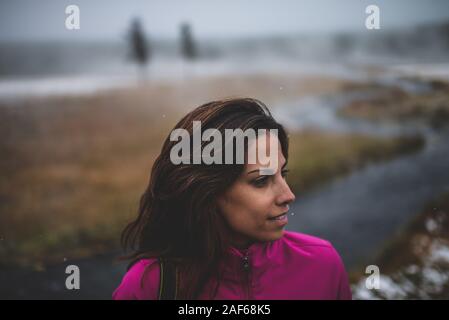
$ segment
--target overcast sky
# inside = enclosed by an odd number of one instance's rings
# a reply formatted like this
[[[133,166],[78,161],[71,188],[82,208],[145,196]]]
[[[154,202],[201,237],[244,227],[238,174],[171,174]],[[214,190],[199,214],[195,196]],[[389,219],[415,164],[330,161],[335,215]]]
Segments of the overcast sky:
[[[174,38],[178,36],[179,24],[184,21],[190,22],[196,37],[217,37],[254,36],[274,34],[345,31],[364,31],[365,9],[370,3],[380,6],[380,21],[382,31],[398,27],[405,27],[435,21],[449,21],[449,0],[284,0],[68,0],[0,0],[0,40],[9,40],[88,39],[121,39],[129,26],[130,20],[135,16],[140,17],[149,36],[156,38]],[[65,6],[76,3],[80,9],[80,20],[81,30],[69,31],[65,29]]]

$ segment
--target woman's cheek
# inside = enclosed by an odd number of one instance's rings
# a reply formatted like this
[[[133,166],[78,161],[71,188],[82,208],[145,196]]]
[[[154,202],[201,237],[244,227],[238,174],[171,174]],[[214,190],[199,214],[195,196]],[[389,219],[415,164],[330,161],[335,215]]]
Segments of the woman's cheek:
[[[259,204],[261,205],[269,199],[271,194],[268,188],[259,188],[252,186],[251,188],[247,188],[245,193],[242,194],[246,194],[246,199],[248,199],[248,203],[249,202],[254,205]]]

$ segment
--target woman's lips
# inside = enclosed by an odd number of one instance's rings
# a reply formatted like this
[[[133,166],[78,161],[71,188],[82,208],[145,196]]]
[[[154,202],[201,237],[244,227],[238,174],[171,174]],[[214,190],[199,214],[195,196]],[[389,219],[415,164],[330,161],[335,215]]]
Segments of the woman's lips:
[[[271,222],[270,223],[277,225],[275,226],[281,226],[281,227],[287,224],[288,222],[288,218],[287,213],[285,213],[278,216],[267,219]]]
[[[273,217],[267,218],[270,220],[278,220],[283,219],[287,217],[288,212],[285,212],[281,214]]]
[[[274,225],[277,227],[281,227],[285,226],[288,222],[288,212],[286,212],[282,214],[268,219],[270,222],[270,224]]]

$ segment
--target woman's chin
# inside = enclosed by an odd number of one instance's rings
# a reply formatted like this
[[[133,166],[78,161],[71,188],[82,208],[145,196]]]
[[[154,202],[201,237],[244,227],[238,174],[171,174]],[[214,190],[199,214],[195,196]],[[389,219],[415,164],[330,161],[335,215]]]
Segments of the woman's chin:
[[[263,240],[264,241],[274,241],[280,239],[284,234],[284,229],[280,229],[279,231],[274,232],[270,232],[270,235]]]

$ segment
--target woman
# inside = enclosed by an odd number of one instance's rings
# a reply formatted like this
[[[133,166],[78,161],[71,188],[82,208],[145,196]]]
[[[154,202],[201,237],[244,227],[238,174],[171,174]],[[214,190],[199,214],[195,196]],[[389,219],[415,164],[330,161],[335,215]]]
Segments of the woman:
[[[352,299],[346,273],[339,255],[329,242],[307,235],[283,230],[288,220],[288,207],[295,197],[286,182],[288,151],[288,137],[283,127],[274,120],[266,106],[254,99],[233,99],[211,102],[198,107],[181,119],[174,129],[185,129],[191,138],[194,134],[194,121],[201,121],[201,130],[216,129],[225,136],[225,129],[254,130],[257,134],[256,139],[244,139],[245,163],[199,164],[188,161],[174,163],[172,150],[180,140],[167,138],[153,166],[148,187],[141,198],[138,218],[126,227],[122,235],[122,245],[132,253],[126,257],[132,261],[120,285],[113,294],[113,299],[160,299],[162,291],[172,293],[172,298],[185,299]],[[268,152],[276,150],[277,165],[273,173],[263,174],[261,160],[248,161],[250,152],[258,149],[261,138],[265,139]],[[174,266],[175,276],[171,276],[173,289],[162,288],[164,281],[170,278],[168,266]],[[221,141],[221,151],[214,155],[225,158],[226,142]],[[239,152],[237,146],[233,146],[232,160],[236,160]],[[201,147],[207,146],[208,141],[201,141]],[[202,151],[194,150],[192,157]]]

